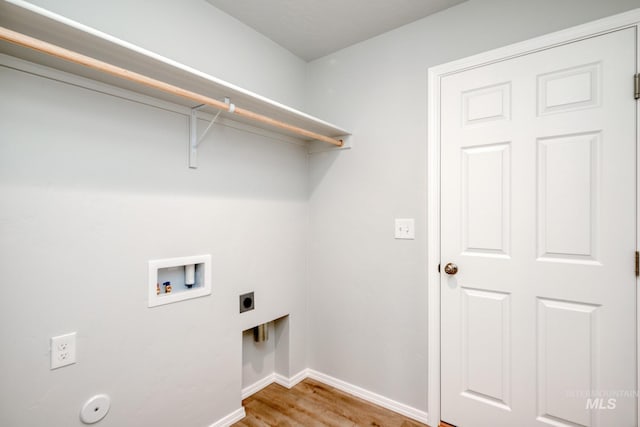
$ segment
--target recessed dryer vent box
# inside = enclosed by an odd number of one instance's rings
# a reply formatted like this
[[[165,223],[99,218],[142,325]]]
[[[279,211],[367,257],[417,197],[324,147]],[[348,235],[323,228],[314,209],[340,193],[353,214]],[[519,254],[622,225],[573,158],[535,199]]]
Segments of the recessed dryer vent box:
[[[148,308],[204,296],[211,294],[211,255],[199,255],[195,256],[155,260],[149,261]]]

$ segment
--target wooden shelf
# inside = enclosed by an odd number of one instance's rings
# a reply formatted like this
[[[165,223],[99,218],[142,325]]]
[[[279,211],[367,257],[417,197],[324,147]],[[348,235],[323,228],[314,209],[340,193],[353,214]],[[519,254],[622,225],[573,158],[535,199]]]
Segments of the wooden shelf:
[[[342,138],[351,134],[346,130],[209,75],[89,27],[20,0],[0,0],[0,26],[87,56],[220,101],[229,98],[236,106],[309,131],[333,138]],[[39,52],[4,41],[0,41],[0,52],[28,61],[170,102],[192,108],[198,106],[195,102],[166,92],[129,81]],[[308,141],[312,139],[223,111],[221,117]],[[200,111],[218,113],[216,109],[205,106]]]

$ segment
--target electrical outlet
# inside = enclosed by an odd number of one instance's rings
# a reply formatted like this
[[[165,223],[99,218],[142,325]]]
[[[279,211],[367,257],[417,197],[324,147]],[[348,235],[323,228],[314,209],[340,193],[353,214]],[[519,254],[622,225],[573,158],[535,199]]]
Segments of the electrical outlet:
[[[51,370],[72,364],[76,363],[76,332],[71,333],[51,338]]]
[[[243,313],[247,311],[254,310],[255,306],[255,303],[254,292],[250,292],[239,296],[241,297],[240,298],[240,313]]]

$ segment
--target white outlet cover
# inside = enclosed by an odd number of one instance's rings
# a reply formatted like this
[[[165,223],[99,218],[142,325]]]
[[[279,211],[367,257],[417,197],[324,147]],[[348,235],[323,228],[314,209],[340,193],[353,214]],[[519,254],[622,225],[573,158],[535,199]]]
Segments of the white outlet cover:
[[[415,222],[413,218],[395,218],[395,239],[415,239]]]
[[[80,412],[80,418],[83,423],[88,424],[93,424],[103,419],[107,414],[110,408],[110,397],[105,394],[100,394],[92,397],[86,401]]]
[[[76,332],[71,333],[51,338],[51,370],[55,369],[76,363]]]

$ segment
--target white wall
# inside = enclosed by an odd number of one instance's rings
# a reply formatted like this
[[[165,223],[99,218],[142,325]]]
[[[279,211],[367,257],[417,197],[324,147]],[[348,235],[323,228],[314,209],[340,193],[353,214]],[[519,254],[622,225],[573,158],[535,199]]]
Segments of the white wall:
[[[283,370],[297,372],[306,367],[305,316],[306,253],[308,220],[308,159],[302,147],[216,125],[199,150],[199,170],[187,168],[188,120],[186,115],[0,67],[0,267],[3,283],[0,299],[0,331],[7,345],[0,355],[0,426],[81,426],[77,415],[84,401],[95,393],[110,393],[113,407],[101,426],[207,426],[239,408],[242,379],[242,330],[290,313],[287,332],[291,341]],[[204,1],[114,2],[47,2],[39,3],[168,56],[223,77],[237,76],[235,83],[295,105],[302,98],[297,87],[304,80],[303,63],[288,52],[220,14]],[[208,253],[213,259],[213,295],[155,308],[147,308],[147,260]],[[49,337],[73,331],[78,331],[78,364],[49,371]],[[254,290],[257,309],[240,316],[238,294]],[[194,48],[163,43],[172,37],[197,40]],[[223,30],[203,25],[210,19],[225,23]]]
[[[353,131],[356,147],[350,151],[313,156],[311,161],[310,238],[310,330],[309,355],[310,367],[419,409],[427,411],[427,351],[426,210],[427,68],[432,66],[640,6],[637,0],[540,0],[472,0],[440,13],[312,62],[308,68],[307,111]],[[416,218],[416,241],[393,240],[393,220],[396,216]]]
[[[274,373],[276,369],[276,346],[274,321],[267,324],[269,337],[266,341],[255,343],[253,329],[248,329],[243,332],[243,364],[242,385],[243,389],[264,379]]]

